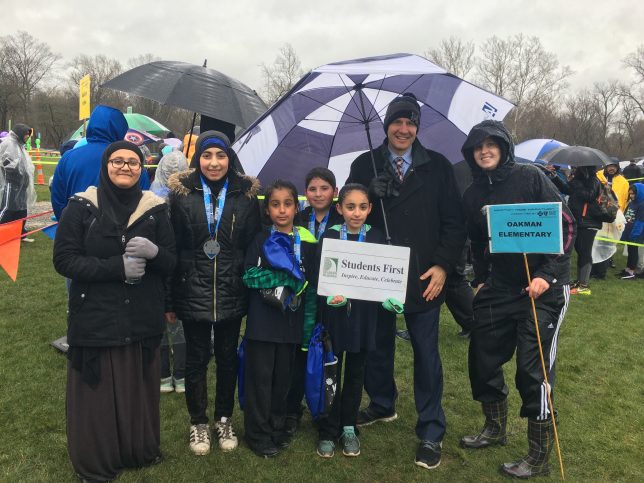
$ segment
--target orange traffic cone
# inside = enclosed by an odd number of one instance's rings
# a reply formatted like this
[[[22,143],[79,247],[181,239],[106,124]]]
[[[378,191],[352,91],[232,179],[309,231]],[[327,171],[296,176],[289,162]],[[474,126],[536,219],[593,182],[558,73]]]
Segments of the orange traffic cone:
[[[36,184],[39,185],[45,185],[44,175],[43,170],[43,168],[41,164],[37,164],[36,166],[37,174],[37,179]]]

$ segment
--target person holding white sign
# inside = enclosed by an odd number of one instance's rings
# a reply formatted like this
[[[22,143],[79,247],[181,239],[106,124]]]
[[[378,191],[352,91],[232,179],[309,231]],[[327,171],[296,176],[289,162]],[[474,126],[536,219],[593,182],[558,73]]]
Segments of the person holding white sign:
[[[360,452],[360,443],[355,429],[362,393],[367,352],[375,349],[375,337],[378,307],[378,303],[362,300],[348,300],[343,294],[327,297],[326,305],[322,309],[322,320],[331,337],[333,350],[338,359],[337,391],[330,413],[318,421],[319,438],[317,453],[320,457],[329,458],[334,455],[335,440],[339,438],[342,445],[344,456],[358,456]],[[334,239],[383,244],[385,240],[384,233],[364,223],[372,208],[366,187],[359,184],[346,184],[339,193],[337,211],[344,217],[344,223],[332,226],[323,236],[323,240]],[[389,299],[384,303],[388,309],[402,311],[402,303]],[[319,245],[318,252],[322,251]]]
[[[405,319],[414,353],[414,395],[418,418],[416,426],[416,435],[420,441],[416,453],[415,464],[426,469],[436,468],[440,463],[446,424],[442,403],[443,375],[438,345],[438,334],[440,307],[445,298],[445,282],[448,273],[452,272],[460,257],[466,238],[461,200],[451,163],[442,154],[425,148],[417,138],[421,117],[421,107],[413,94],[407,93],[392,100],[387,109],[383,124],[386,136],[382,145],[361,155],[352,163],[347,183],[359,183],[369,186],[372,201],[378,201],[368,218],[368,223],[386,232],[388,226],[392,244],[411,248],[405,300]],[[376,350],[369,353],[365,376],[365,389],[370,399],[369,406],[359,412],[358,426],[397,419],[395,403],[398,394],[393,374],[394,365],[396,317],[392,314],[380,309],[376,337]]]
[[[522,399],[521,416],[528,419],[529,452],[525,458],[501,465],[501,471],[509,476],[527,478],[549,473],[548,458],[553,445],[553,429],[547,402],[547,392],[552,391],[558,335],[569,301],[570,254],[573,248],[575,236],[575,221],[566,205],[562,206],[563,254],[529,254],[527,258],[532,280],[529,284],[521,253],[488,253],[489,232],[484,207],[488,205],[561,201],[556,188],[537,167],[515,163],[514,147],[510,133],[501,122],[488,120],[473,127],[461,150],[472,171],[473,181],[463,197],[474,260],[475,280],[478,290],[473,303],[474,320],[469,351],[469,373],[473,398],[481,403],[485,419],[484,427],[479,434],[463,437],[460,445],[465,448],[478,449],[494,445],[505,445],[507,441],[506,426],[508,411],[507,395],[509,390],[504,381],[502,367],[517,352],[516,384]],[[535,322],[532,316],[530,298],[534,298],[549,385],[545,382],[540,361]]]

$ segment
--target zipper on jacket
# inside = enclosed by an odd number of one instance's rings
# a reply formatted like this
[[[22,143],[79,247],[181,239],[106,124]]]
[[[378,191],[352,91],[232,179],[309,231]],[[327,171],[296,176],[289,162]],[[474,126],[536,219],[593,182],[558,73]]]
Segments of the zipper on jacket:
[[[214,322],[217,322],[216,306],[217,304],[217,291],[216,287],[217,281],[217,260],[218,256],[217,255],[214,259],[213,267],[213,318]]]
[[[235,214],[233,213],[232,219],[231,230],[230,234],[231,242],[232,244],[234,230],[235,222]]]

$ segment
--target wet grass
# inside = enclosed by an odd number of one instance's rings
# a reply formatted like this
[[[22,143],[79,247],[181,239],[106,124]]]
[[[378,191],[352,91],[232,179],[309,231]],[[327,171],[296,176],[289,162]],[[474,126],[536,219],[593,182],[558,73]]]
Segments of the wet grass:
[[[467,342],[455,336],[459,329],[447,311],[443,311],[440,346],[445,375],[444,405],[448,423],[441,466],[431,472],[413,465],[416,443],[414,434],[415,414],[412,391],[412,354],[410,344],[397,340],[396,372],[399,389],[398,420],[366,427],[361,433],[362,455],[356,459],[337,456],[327,461],[315,456],[316,432],[308,416],[291,447],[273,460],[260,460],[242,443],[237,451],[225,454],[216,449],[206,457],[195,457],[188,450],[188,419],[183,396],[172,393],[161,398],[163,464],[122,474],[120,482],[283,481],[333,482],[338,481],[393,482],[424,481],[502,481],[496,470],[499,464],[523,455],[527,449],[525,421],[518,417],[520,402],[515,390],[511,390],[508,446],[476,452],[458,448],[459,436],[477,430],[482,421],[479,406],[471,400],[467,370]],[[642,451],[644,440],[642,402],[644,398],[642,311],[644,281],[619,281],[610,273],[607,280],[592,283],[593,295],[574,297],[560,336],[556,395],[560,418],[559,432],[568,481],[641,481],[644,474]],[[65,333],[66,292],[63,279],[55,273],[51,264],[52,242],[39,233],[34,244],[23,245],[17,283],[11,282],[3,273],[0,277],[0,409],[0,482],[75,481],[66,451],[64,410],[65,358],[48,344]],[[514,376],[513,362],[506,366],[506,377],[511,387]],[[556,456],[552,454],[552,480],[559,478]],[[236,410],[233,422],[241,434],[242,414]],[[624,258],[617,256],[617,267],[624,268]]]

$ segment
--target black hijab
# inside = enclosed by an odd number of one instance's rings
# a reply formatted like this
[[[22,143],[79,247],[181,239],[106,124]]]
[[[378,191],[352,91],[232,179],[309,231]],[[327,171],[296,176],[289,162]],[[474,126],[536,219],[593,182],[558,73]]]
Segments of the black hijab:
[[[126,141],[118,141],[109,145],[105,150],[102,157],[98,188],[98,201],[99,223],[106,234],[120,234],[126,226],[130,216],[135,210],[142,196],[142,192],[139,181],[129,188],[120,188],[113,184],[108,175],[108,164],[110,156],[117,150],[126,149],[135,153],[141,162],[140,174],[143,168],[143,156],[139,148],[133,143]]]

